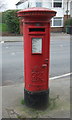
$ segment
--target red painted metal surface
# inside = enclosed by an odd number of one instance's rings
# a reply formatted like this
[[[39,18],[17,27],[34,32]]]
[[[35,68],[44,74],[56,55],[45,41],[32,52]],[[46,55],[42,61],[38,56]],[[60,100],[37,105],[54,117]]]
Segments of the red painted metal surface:
[[[50,19],[57,14],[55,13],[57,12],[44,8],[28,8],[30,9],[26,9],[22,11],[18,12],[18,16],[21,17],[22,17],[23,27],[24,44],[24,70],[25,88],[26,90],[34,92],[48,90],[49,88],[49,73],[50,57]],[[41,52],[42,53],[38,52],[33,53],[32,49],[34,49],[31,47],[37,47],[36,44],[38,45],[38,43],[34,44],[33,41],[34,39],[34,42],[39,42],[35,40],[39,40],[43,42],[39,44],[42,44],[42,48]]]

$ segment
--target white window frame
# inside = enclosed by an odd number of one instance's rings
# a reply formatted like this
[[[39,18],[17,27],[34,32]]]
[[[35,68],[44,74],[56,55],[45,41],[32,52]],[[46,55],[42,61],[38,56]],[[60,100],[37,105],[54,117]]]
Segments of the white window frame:
[[[55,0],[52,0],[52,8],[63,8],[63,0],[60,1],[62,1],[62,6],[60,7],[54,7],[54,4]],[[57,2],[60,3],[61,3],[59,0],[56,0],[56,4]]]
[[[54,18],[60,18],[59,17],[55,17],[53,18],[52,19],[52,23],[51,27],[63,27],[63,18],[64,17],[60,17],[61,18],[62,18],[61,21],[61,26],[54,26]],[[58,19],[58,20],[59,20],[60,19]]]

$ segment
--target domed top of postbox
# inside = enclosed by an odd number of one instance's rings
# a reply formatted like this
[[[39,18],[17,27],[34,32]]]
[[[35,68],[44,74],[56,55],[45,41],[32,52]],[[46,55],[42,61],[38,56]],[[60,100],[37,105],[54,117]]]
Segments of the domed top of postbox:
[[[18,13],[18,17],[23,17],[21,18],[25,17],[23,18],[29,18],[27,19],[32,18],[47,19],[50,20],[52,17],[56,15],[56,11],[51,10],[47,8],[38,7],[34,7],[32,8],[28,8],[21,11],[16,12]],[[34,16],[34,17],[33,18],[33,16]]]

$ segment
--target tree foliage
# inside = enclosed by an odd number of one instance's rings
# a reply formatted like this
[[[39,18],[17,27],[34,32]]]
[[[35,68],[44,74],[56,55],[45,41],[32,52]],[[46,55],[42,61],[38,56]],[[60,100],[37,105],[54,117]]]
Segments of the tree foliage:
[[[7,28],[9,32],[19,34],[20,33],[19,26],[19,18],[17,16],[17,11],[19,10],[9,10],[5,12],[4,13],[4,18],[3,22],[4,20],[7,25]]]

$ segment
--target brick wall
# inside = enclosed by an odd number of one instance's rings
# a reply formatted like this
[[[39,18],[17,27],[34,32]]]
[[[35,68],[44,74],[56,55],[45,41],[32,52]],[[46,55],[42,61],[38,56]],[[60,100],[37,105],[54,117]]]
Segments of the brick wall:
[[[63,27],[52,27],[51,30],[51,32],[63,32]]]

